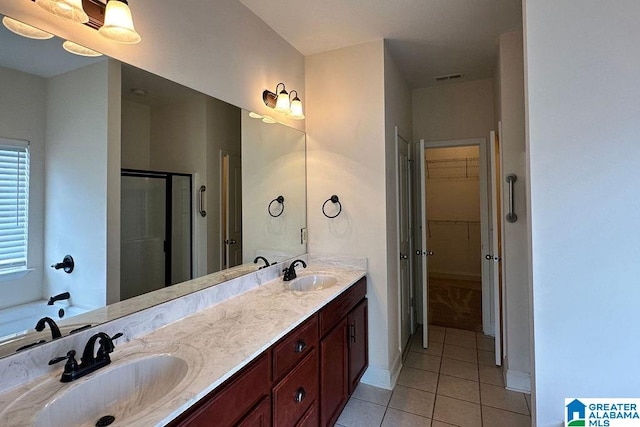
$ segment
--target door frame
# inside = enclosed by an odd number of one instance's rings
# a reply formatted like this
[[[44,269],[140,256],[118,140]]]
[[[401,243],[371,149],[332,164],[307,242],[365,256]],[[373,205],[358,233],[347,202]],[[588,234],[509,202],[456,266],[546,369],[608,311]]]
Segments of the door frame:
[[[449,140],[424,141],[424,150],[436,148],[445,148],[467,146],[479,146],[479,173],[481,240],[481,251],[478,255],[482,257],[482,304],[483,332],[488,335],[492,335],[495,330],[495,322],[493,311],[494,290],[491,281],[490,272],[484,261],[484,253],[490,251],[490,201],[491,194],[489,190],[489,165],[487,139],[483,138],[476,138]],[[425,299],[423,295],[421,299],[423,303],[421,309],[422,318],[426,320],[426,313],[428,309],[424,303]],[[423,278],[427,284],[428,278]],[[423,163],[426,159],[420,159]],[[423,242],[423,246],[426,246],[426,242]],[[427,291],[428,286],[424,285]],[[417,285],[415,289],[417,292]]]

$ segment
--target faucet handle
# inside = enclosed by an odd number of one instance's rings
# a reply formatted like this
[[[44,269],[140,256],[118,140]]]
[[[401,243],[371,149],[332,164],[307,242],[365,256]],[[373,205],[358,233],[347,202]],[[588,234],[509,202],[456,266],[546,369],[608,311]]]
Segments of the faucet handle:
[[[53,359],[51,359],[48,363],[48,365],[52,365],[60,362],[68,359],[68,363],[71,362],[75,363],[77,366],[77,362],[75,360],[76,351],[74,350],[70,350],[67,354],[66,356],[57,357]]]
[[[123,336],[123,333],[118,333],[110,337],[105,334],[105,336],[100,338],[99,343],[99,347],[98,351],[96,355],[96,360],[101,360],[108,359],[110,353],[114,351],[115,347],[113,341]]]

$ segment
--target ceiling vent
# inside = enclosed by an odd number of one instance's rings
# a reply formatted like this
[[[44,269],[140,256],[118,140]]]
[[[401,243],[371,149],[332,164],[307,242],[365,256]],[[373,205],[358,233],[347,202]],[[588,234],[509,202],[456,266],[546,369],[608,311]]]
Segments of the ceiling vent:
[[[435,80],[439,82],[443,81],[459,79],[462,77],[462,74],[458,73],[454,74],[452,74],[440,76],[435,77]]]

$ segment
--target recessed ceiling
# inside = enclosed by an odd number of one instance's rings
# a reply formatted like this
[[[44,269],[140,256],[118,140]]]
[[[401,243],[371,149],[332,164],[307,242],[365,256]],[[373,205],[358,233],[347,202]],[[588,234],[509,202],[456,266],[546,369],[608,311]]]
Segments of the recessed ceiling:
[[[463,77],[455,82],[492,77],[496,63],[499,35],[505,32],[522,29],[521,0],[239,0],[305,56],[380,39],[387,39],[390,53],[412,89],[438,84],[436,76],[461,73]]]

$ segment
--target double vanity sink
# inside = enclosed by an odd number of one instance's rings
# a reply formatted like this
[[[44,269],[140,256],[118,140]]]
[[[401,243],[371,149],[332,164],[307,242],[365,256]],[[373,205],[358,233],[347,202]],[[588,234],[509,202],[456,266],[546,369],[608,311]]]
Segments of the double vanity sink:
[[[0,426],[48,426],[165,425],[232,376],[284,336],[346,290],[366,273],[362,270],[312,266],[305,270],[300,269],[298,278],[285,282],[279,278],[158,329],[141,337],[129,338],[129,342],[120,344],[116,341],[111,363],[83,377],[68,383],[60,382],[61,367],[57,367],[44,376],[0,394]]]

